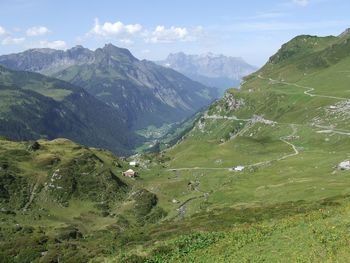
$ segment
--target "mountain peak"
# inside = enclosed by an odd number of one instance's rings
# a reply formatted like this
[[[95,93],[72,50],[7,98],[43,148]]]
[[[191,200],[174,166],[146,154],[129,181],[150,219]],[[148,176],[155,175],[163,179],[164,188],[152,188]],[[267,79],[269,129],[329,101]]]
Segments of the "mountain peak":
[[[214,58],[223,57],[223,55],[221,54],[216,54],[212,52],[205,52],[207,53],[203,53],[198,56],[201,57]]]
[[[158,63],[167,67],[170,67],[192,78],[199,75],[202,79],[213,78],[220,79],[220,83],[223,78],[234,80],[235,82],[230,81],[229,83],[235,83],[242,78],[242,76],[248,75],[257,69],[253,66],[252,66],[245,62],[242,58],[236,57],[226,56],[222,54],[217,54],[210,52],[205,53],[201,54],[186,54],[182,52],[168,54],[170,55],[164,60],[159,62]],[[206,85],[214,86],[216,85],[209,84],[205,82]],[[233,85],[234,84],[229,84],[228,87]],[[225,81],[224,86],[227,85]]]
[[[132,53],[127,49],[125,48],[121,48],[116,46],[111,43],[107,43],[107,45],[106,43],[102,49],[106,51],[115,51],[122,52],[130,54]]]
[[[86,48],[81,45],[77,45],[73,47],[69,50],[75,50],[88,49]]]
[[[133,60],[137,60],[128,49],[124,48],[121,48],[116,46],[111,43],[107,43],[109,44],[105,44],[105,46],[101,49],[97,49],[104,51],[102,52],[109,56],[115,56],[119,58],[123,57],[126,58]]]
[[[104,48],[119,48],[111,43],[106,43],[104,46]]]
[[[93,51],[89,50],[91,49],[86,48],[81,45],[77,45],[67,50],[68,53],[93,53]]]

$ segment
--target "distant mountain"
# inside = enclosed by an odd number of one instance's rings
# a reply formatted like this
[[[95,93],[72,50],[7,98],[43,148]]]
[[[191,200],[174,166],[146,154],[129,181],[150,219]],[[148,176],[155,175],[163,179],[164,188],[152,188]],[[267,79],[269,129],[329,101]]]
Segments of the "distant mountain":
[[[0,135],[16,140],[28,140],[42,138],[52,139],[60,137],[68,138],[85,145],[107,148],[114,152],[122,154],[130,153],[138,141],[138,137],[128,130],[126,120],[121,117],[115,110],[94,97],[81,88],[60,80],[47,77],[37,73],[25,72],[9,70],[0,65]]]
[[[38,72],[47,75],[64,80],[84,88],[91,94],[115,109],[120,114],[128,120],[128,126],[133,129],[143,128],[152,125],[160,125],[166,122],[170,123],[184,119],[210,103],[217,95],[215,89],[209,88],[169,68],[163,67],[149,61],[139,60],[132,55],[129,50],[120,48],[110,44],[93,51],[80,46],[64,51],[49,49],[32,49],[21,53],[2,56],[0,58],[0,64],[12,69]]]
[[[240,58],[233,57],[229,57],[222,55],[217,55],[210,53],[199,55],[188,55],[182,52],[171,54],[164,60],[156,63],[173,69],[205,85],[218,88],[222,94],[225,89],[239,86],[240,80],[244,77],[257,70],[255,66],[250,65]]]

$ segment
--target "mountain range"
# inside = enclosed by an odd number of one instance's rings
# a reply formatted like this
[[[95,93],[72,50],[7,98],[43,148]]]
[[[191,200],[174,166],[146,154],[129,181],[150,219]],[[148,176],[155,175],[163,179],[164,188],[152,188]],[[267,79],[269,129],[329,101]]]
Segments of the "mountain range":
[[[350,167],[349,163],[350,109],[349,81],[350,77],[350,35],[348,30],[341,35],[321,37],[306,35],[297,36],[286,43],[272,56],[260,70],[245,77],[241,89],[228,89],[223,97],[179,127],[174,127],[177,143],[157,154],[134,155],[126,159],[117,157],[107,150],[84,147],[66,139],[13,142],[0,137],[0,261],[7,262],[213,262],[346,262],[349,257]],[[20,72],[1,68],[1,116],[12,110],[11,120],[19,110],[21,115],[29,108],[28,120],[42,103],[27,102],[26,98],[48,100],[53,110],[61,105],[72,112],[67,118],[75,114],[68,98],[74,94],[111,108],[80,88],[63,81],[46,77],[36,73]],[[128,169],[136,170],[138,177],[130,178],[122,175]],[[16,132],[17,125],[8,130]],[[45,115],[44,109],[37,115]],[[78,110],[84,112],[85,106]]]
[[[160,125],[177,121],[189,116],[208,104],[217,97],[216,90],[198,83],[171,69],[160,66],[152,62],[135,58],[127,49],[119,48],[111,44],[107,44],[103,47],[92,51],[79,45],[66,51],[50,49],[32,49],[16,54],[0,56],[0,64],[10,69],[35,72],[60,79],[81,87],[101,101],[113,108],[123,118],[128,119],[127,126],[133,130],[143,128],[151,125]]]
[[[125,154],[130,153],[140,140],[134,133],[128,131],[128,127],[126,119],[119,116],[115,110],[88,93],[84,89],[66,82],[36,73],[10,70],[0,66],[0,134],[14,140],[31,140],[41,138],[53,139],[63,137],[71,139],[82,144],[110,149],[112,151],[121,154]]]
[[[221,96],[227,88],[238,87],[242,78],[257,70],[257,67],[250,65],[241,58],[237,57],[232,57],[221,55],[216,55],[211,52],[199,55],[191,55],[180,52],[178,53],[171,53],[165,60],[159,61],[157,63],[166,67],[168,67],[180,72],[190,78],[210,87],[217,87],[219,90]]]

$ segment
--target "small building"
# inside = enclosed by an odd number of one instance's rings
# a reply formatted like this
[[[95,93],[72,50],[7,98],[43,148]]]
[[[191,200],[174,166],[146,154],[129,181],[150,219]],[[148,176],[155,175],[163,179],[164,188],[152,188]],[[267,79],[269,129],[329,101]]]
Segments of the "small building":
[[[136,161],[132,161],[128,163],[130,164],[128,165],[136,167],[137,166],[137,162]]]
[[[342,170],[350,170],[350,161],[348,160],[346,161],[342,161],[344,162],[339,163],[338,168]]]
[[[245,167],[240,165],[239,165],[235,167],[233,167],[233,171],[243,171]]]
[[[134,170],[130,169],[122,173],[123,177],[124,176],[133,178],[137,176],[137,174]]]

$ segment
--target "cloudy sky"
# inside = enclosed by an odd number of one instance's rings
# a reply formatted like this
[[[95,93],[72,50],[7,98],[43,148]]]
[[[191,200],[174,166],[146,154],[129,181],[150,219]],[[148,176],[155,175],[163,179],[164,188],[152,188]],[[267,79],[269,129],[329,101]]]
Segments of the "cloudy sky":
[[[298,34],[325,35],[337,35],[350,26],[350,0],[236,0],[178,0],[174,1],[158,0],[101,0],[97,1],[77,0],[0,0],[0,54],[6,54],[31,48],[42,47],[65,49],[78,45],[94,49],[101,47],[106,43],[112,43],[118,46],[130,49],[136,57],[143,59],[157,60],[165,58],[169,53],[181,51],[193,54],[211,52],[233,56],[242,57],[250,63],[260,66],[285,42]]]

